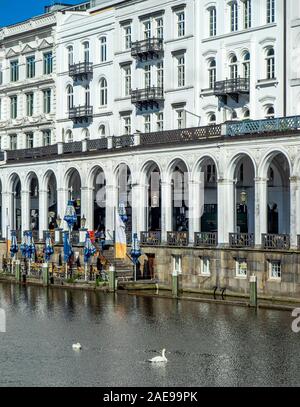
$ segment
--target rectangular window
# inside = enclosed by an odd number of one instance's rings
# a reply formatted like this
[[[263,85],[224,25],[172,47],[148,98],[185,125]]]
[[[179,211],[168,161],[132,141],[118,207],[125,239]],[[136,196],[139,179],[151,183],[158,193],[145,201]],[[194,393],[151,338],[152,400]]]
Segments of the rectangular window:
[[[173,274],[177,274],[177,275],[182,273],[182,259],[180,255],[173,255]]]
[[[236,1],[235,1],[230,5],[231,23],[231,31],[233,32],[238,30],[238,6]]]
[[[143,35],[145,40],[150,39],[151,37],[151,22],[150,20],[143,22],[143,29],[144,35]]]
[[[267,0],[267,23],[274,23],[275,21],[275,0]]]
[[[184,129],[185,127],[185,121],[186,123],[185,115],[185,111],[184,109],[180,109],[176,111],[177,115],[177,128],[180,129]]]
[[[27,78],[34,78],[35,76],[35,57],[33,56],[31,56],[26,59],[26,74]]]
[[[246,29],[251,28],[252,18],[251,12],[252,14],[251,5],[251,0],[245,0],[244,3],[244,28]]]
[[[131,133],[131,116],[123,116],[123,134],[126,135],[130,135]]]
[[[247,277],[247,263],[246,259],[237,259],[236,262],[236,277],[243,277],[243,278]]]
[[[159,62],[157,65],[157,87],[162,88],[163,90],[164,86],[164,64],[163,62]]]
[[[178,37],[182,37],[185,36],[185,12],[183,11],[177,13],[177,35]]]
[[[200,260],[200,275],[206,276],[210,276],[210,258],[208,257],[201,257]]]
[[[27,133],[26,136],[26,148],[29,149],[33,148],[33,144],[34,142],[33,137],[33,133]]]
[[[10,98],[11,116],[10,114],[11,118],[12,119],[16,119],[17,117],[18,112],[17,105],[17,96],[15,95],[16,96],[11,96]]]
[[[145,88],[147,88],[151,87],[151,66],[149,65],[145,65],[144,76],[144,80]]]
[[[100,41],[101,43],[101,62],[105,62],[107,59],[107,39],[104,37],[102,37]]]
[[[124,81],[124,95],[126,96],[130,96],[131,92],[131,65],[130,65],[123,67]]]
[[[215,7],[211,7],[209,11],[209,32],[210,36],[216,36],[216,9]]]
[[[151,116],[149,115],[145,115],[144,118],[144,132],[146,133],[150,133],[151,131]]]
[[[47,89],[43,91],[43,112],[47,114],[49,114],[51,111],[51,90],[49,89]]]
[[[49,130],[44,130],[42,134],[43,134],[43,146],[47,146],[51,145],[51,131]]]
[[[163,19],[162,17],[156,19],[156,34],[157,38],[163,39],[164,34]]]
[[[18,135],[14,134],[10,136],[10,149],[13,150],[17,150],[17,136]]]
[[[131,26],[129,25],[124,27],[124,42],[125,50],[127,50],[131,48],[132,41],[131,38]]]
[[[164,114],[161,112],[156,114],[157,119],[156,124],[156,130],[159,132],[164,130]]]
[[[34,104],[34,95],[33,93],[29,93],[27,94],[26,95],[26,113],[28,117],[29,117],[33,116]]]
[[[43,57],[44,75],[47,75],[52,73],[53,71],[53,57],[52,52],[46,52]]]
[[[269,278],[272,279],[281,279],[281,262],[279,261],[270,261],[269,264]]]
[[[177,58],[177,76],[178,78],[177,83],[178,87],[184,87],[185,85],[185,56],[183,55]]]
[[[18,60],[13,60],[15,61],[11,61],[10,66],[10,70],[11,82],[15,82],[19,80],[19,67]]]

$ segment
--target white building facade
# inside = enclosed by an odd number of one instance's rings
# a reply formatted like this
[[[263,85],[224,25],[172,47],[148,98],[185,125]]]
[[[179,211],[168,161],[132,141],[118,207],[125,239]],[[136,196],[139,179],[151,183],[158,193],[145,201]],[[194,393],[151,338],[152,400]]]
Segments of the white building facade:
[[[3,78],[0,87],[1,109],[0,127],[3,156],[0,173],[2,189],[2,236],[6,237],[9,229],[26,230],[30,228],[37,230],[41,239],[45,230],[56,225],[57,216],[63,218],[68,199],[75,199],[78,218],[77,230],[84,214],[87,230],[105,230],[108,241],[113,239],[115,212],[121,202],[125,203],[128,218],[127,231],[138,233],[147,253],[165,256],[184,271],[193,269],[189,284],[203,284],[196,278],[210,257],[216,270],[220,267],[224,273],[236,262],[234,277],[244,278],[243,270],[248,256],[265,252],[263,260],[252,260],[246,274],[255,271],[261,261],[266,262],[267,277],[262,277],[262,282],[269,279],[284,290],[294,292],[297,286],[284,286],[285,253],[297,252],[300,232],[300,188],[299,97],[300,73],[295,67],[298,55],[300,28],[300,10],[296,3],[279,0],[246,0],[222,1],[195,0],[131,1],[106,0],[92,3],[86,10],[61,10],[39,18],[47,34],[30,42],[22,31],[22,25],[16,25],[24,42],[9,43],[8,27],[2,30],[0,57]],[[40,62],[36,78],[26,78],[27,56],[34,53]],[[32,91],[37,92],[32,119],[27,113],[25,98]],[[52,51],[52,72],[45,75],[45,53]],[[18,57],[22,63],[18,77],[13,77],[14,61]],[[17,117],[13,119],[15,93],[19,95]],[[156,269],[164,276],[166,266],[160,263]],[[33,132],[33,144],[29,144],[28,132]],[[51,130],[51,137],[45,140],[44,133]],[[38,223],[32,218],[33,209],[38,216]],[[233,260],[227,260],[228,249]],[[213,259],[218,248],[218,261]],[[51,89],[51,98],[44,92]],[[17,145],[12,141],[17,133]],[[188,249],[197,253],[187,254]]]

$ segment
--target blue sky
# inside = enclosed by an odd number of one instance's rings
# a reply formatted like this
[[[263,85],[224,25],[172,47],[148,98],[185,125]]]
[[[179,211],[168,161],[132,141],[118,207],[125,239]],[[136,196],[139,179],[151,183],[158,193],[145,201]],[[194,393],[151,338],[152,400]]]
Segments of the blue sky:
[[[0,0],[0,27],[12,24],[19,22],[36,15],[42,14],[44,10],[44,6],[53,4],[53,0]],[[82,2],[85,0],[58,0],[54,2],[60,3],[77,4]]]

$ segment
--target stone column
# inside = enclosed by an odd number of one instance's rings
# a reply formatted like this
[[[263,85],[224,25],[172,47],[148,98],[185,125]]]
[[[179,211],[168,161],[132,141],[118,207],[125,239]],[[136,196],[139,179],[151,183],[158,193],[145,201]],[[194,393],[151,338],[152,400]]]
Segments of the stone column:
[[[60,215],[61,219],[63,220],[65,213],[66,208],[68,200],[68,190],[64,188],[58,188],[57,191],[57,214]],[[64,230],[68,230],[67,225],[65,221],[62,221],[61,228]]]
[[[298,182],[298,177],[294,176],[295,177],[290,177],[290,242],[291,248],[297,248],[297,204],[299,201],[297,200]]]
[[[254,178],[255,186],[255,245],[259,247],[262,243],[262,234],[267,233],[267,178]]]
[[[114,185],[110,184],[106,184],[106,223],[105,227],[106,231],[106,240],[112,240],[114,235],[115,225],[115,216],[116,208],[118,204],[117,199],[117,189]]]
[[[229,233],[235,233],[236,229],[236,219],[235,190],[235,186],[236,180],[231,180],[220,178],[218,181],[218,241],[220,245],[229,245]]]
[[[48,202],[48,191],[46,190],[40,190],[39,193],[39,238],[43,240],[43,231],[48,229]]]
[[[161,192],[162,196],[161,203],[162,201],[161,216],[161,230],[162,228],[161,234],[162,242],[166,242],[167,240],[167,233],[168,231],[172,231],[172,203],[173,205],[171,194],[171,183],[169,182],[165,182],[165,181],[161,183]]]
[[[94,226],[94,214],[93,193],[93,188],[86,187],[82,187],[84,188],[81,188],[81,216],[85,215],[86,219],[86,228],[89,230],[93,230]]]
[[[132,186],[132,200],[131,204],[132,208],[132,232],[138,234],[138,239],[140,239],[140,232],[146,231],[146,194],[146,190],[147,186],[145,185],[140,184]]]
[[[201,185],[202,185],[201,181],[189,181],[189,192],[188,190],[189,199],[189,243],[192,244],[194,243],[194,238],[195,232],[200,232],[201,227],[200,226],[200,221],[203,209],[204,199],[204,195],[201,190]]]
[[[22,234],[25,230],[29,230],[30,228],[30,191],[28,190],[22,190],[21,193],[21,206],[22,226]]]
[[[13,208],[13,202],[14,196],[13,192],[3,192],[2,195],[2,236],[6,238],[8,238],[9,230],[13,229],[14,225]]]

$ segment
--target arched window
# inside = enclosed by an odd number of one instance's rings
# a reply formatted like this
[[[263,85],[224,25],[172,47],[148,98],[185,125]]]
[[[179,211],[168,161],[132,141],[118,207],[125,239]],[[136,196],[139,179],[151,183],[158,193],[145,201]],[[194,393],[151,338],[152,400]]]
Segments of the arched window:
[[[99,130],[99,134],[100,138],[106,137],[105,136],[106,134],[106,130],[105,125],[100,125]]]
[[[69,46],[67,49],[68,62],[68,66],[73,65],[74,61],[74,59],[73,46]]]
[[[211,36],[215,36],[217,31],[216,24],[217,26],[216,15],[216,9],[215,7],[211,7],[209,10],[209,35]]]
[[[89,140],[90,138],[90,133],[88,129],[83,129],[82,136],[83,134],[83,139]]]
[[[234,55],[232,55],[230,59],[229,66],[229,71],[230,79],[237,79],[238,75],[238,70],[237,57]]]
[[[268,108],[267,106],[266,113],[266,117],[267,119],[271,119],[275,118],[275,111],[273,106],[269,106]]]
[[[73,142],[73,134],[71,130],[67,130],[66,135],[66,142],[69,143]]]
[[[266,12],[267,16],[267,23],[274,23],[275,21],[275,0],[267,0],[267,8]]]
[[[243,72],[244,78],[250,79],[250,54],[248,51],[246,54],[245,52],[243,63]]]
[[[272,47],[268,49],[266,55],[266,63],[267,75],[267,79],[274,79],[275,77],[275,51],[273,47]]]
[[[101,78],[100,83],[100,106],[106,106],[107,104],[107,82],[105,78]]]
[[[250,110],[248,109],[247,108],[244,112],[243,118],[245,119],[243,120],[248,120],[250,117]]]
[[[233,110],[231,114],[231,120],[236,120],[237,118],[237,114],[235,110]]]
[[[208,74],[209,72],[209,88],[212,89],[214,88],[216,80],[216,61],[215,59],[211,59],[209,63]]]
[[[234,0],[230,5],[230,25],[231,31],[237,31],[238,29],[238,5],[236,0]]]
[[[105,62],[107,59],[107,41],[106,37],[102,37],[101,39],[100,37],[100,60],[101,62]]]
[[[74,106],[74,98],[73,87],[70,85],[68,85],[67,90],[67,106],[68,110],[72,109]]]
[[[210,113],[208,117],[208,123],[209,125],[213,125],[216,124],[216,117],[215,113]]]
[[[90,89],[89,85],[86,85],[85,88],[85,106],[90,106]]]
[[[87,63],[90,61],[90,51],[89,42],[87,41],[83,43],[84,58],[84,62]]]

